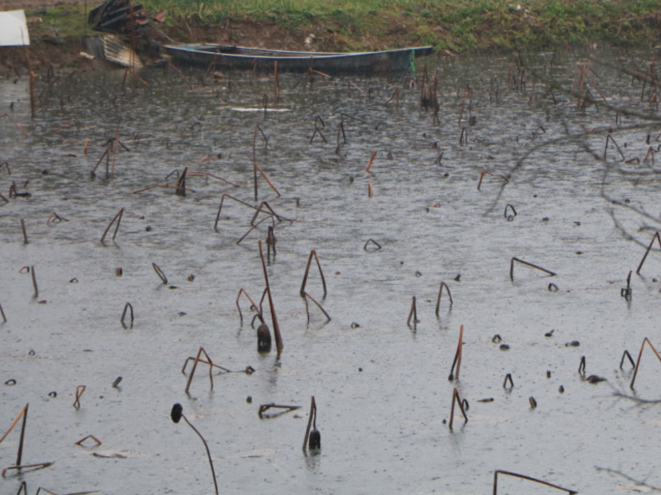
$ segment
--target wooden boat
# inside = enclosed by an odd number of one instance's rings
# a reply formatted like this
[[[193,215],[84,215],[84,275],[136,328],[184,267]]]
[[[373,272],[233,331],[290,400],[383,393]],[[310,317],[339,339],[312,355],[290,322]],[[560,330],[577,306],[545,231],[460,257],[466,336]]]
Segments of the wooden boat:
[[[414,57],[429,55],[433,52],[433,47],[429,46],[370,52],[347,53],[331,52],[301,52],[274,50],[213,44],[187,44],[185,45],[168,45],[164,47],[175,61],[208,67],[213,64],[219,68],[274,71],[275,62],[278,62],[278,71],[305,72],[311,68],[324,73],[351,72],[391,72],[409,70],[412,66]]]

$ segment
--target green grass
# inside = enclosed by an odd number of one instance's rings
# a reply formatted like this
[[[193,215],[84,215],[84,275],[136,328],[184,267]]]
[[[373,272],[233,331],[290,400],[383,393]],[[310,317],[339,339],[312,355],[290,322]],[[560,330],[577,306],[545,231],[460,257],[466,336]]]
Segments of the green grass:
[[[188,32],[188,26],[200,26],[212,29],[222,26],[225,20],[273,23],[290,32],[307,31],[314,25],[340,34],[341,49],[377,47],[385,42],[393,45],[430,44],[440,49],[463,51],[479,48],[537,49],[571,43],[602,42],[620,46],[655,46],[661,44],[661,0],[352,0],[141,0],[150,13],[166,11],[166,24],[176,32]],[[73,14],[76,9],[82,12],[82,6],[53,8],[44,18],[44,24],[55,26],[63,36],[72,36],[83,34],[83,15]],[[72,13],[62,18],[61,12],[66,9]]]

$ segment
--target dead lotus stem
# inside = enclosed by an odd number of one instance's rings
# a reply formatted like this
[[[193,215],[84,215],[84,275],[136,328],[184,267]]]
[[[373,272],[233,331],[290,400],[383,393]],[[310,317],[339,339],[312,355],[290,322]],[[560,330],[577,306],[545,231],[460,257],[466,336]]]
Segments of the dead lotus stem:
[[[271,217],[275,217],[280,223],[283,220],[290,221],[288,222],[293,223],[293,221],[284,217],[282,217],[275,212],[266,201],[262,201],[257,208],[253,207],[256,211],[251,220],[251,225],[255,225],[254,223],[259,213],[265,213]],[[263,208],[268,209],[268,212],[264,212]]]
[[[619,153],[622,158],[622,160],[625,160],[625,157],[621,150],[619,146],[615,141],[613,137],[609,134],[607,136],[604,153],[603,160],[604,161],[606,161],[606,157],[608,148],[608,144],[609,140],[615,145]]]
[[[315,249],[312,249],[310,253],[306,269],[300,291],[301,298],[305,293],[305,289],[307,282],[310,269],[313,257],[315,259],[321,278],[324,293],[322,298],[325,298],[327,294],[327,288],[322,268],[317,254]]]
[[[21,219],[20,222],[21,222],[21,226],[24,239],[24,245],[26,245],[29,243],[25,225],[24,219]]]
[[[236,301],[236,305],[240,315],[241,327],[243,324],[243,318],[239,302],[242,294],[246,296],[249,300],[253,308],[258,312],[258,307],[257,305],[249,295],[245,289],[241,288],[238,294]]]
[[[591,69],[587,69],[595,89],[598,93],[604,102],[607,103],[606,99],[598,87],[598,86],[595,79],[593,71]]]
[[[127,326],[124,321],[126,317],[128,310],[130,310],[130,324],[131,328],[133,327],[134,317],[134,313],[132,304],[127,302],[125,305],[120,321],[122,325],[126,330]]]
[[[628,350],[625,350],[622,356],[620,364],[620,369],[623,369],[623,366],[625,357],[628,358],[628,359],[632,366],[633,367],[635,368],[636,364],[633,360],[633,359]]]
[[[34,294],[33,298],[35,299],[38,298],[39,293],[34,266],[31,266],[31,276],[33,284],[34,290]]]
[[[0,303],[0,315],[1,315],[3,319],[3,323],[5,323],[7,322],[7,318],[6,317],[3,309]]]
[[[264,404],[260,405],[258,412],[259,419],[264,419],[273,418],[281,415],[301,408],[303,406],[283,405],[279,405],[273,403],[269,404]],[[265,416],[263,413],[272,408],[280,409],[284,409],[286,410],[275,414]]]
[[[185,362],[182,368],[182,374],[186,375],[185,371],[190,361],[198,362],[200,363],[209,365],[212,368],[217,368],[222,371],[226,373],[230,373],[232,372],[228,369],[209,361],[205,361],[204,359],[200,358],[192,357],[188,357]]]
[[[117,153],[118,155],[119,139],[119,130],[121,122],[121,118],[120,118],[117,125],[116,132],[116,136],[114,141],[112,144],[113,155],[112,170],[112,174],[114,177],[116,163]]]
[[[463,405],[463,401],[460,399],[457,388],[454,388],[453,392],[452,401],[451,411],[449,423],[449,428],[452,429],[453,427],[453,423],[455,403],[458,403],[461,411],[463,415],[465,420],[464,424],[467,423],[468,419]]]
[[[514,277],[514,261],[531,267],[544,272],[552,276],[556,276],[556,273],[553,272],[539,266],[519,259],[515,257],[511,258],[510,274],[510,278],[513,283]]]
[[[645,337],[641,346],[639,354],[636,363],[633,376],[630,385],[630,389],[634,391],[634,385],[640,364],[643,351],[646,342],[655,354],[657,358],[661,361],[661,357],[655,348],[652,344],[647,337]]]
[[[198,362],[201,362],[200,357],[202,353],[204,354],[207,359],[209,366],[209,376],[211,385],[210,385],[213,390],[213,376],[212,374],[213,364],[211,359],[206,352],[203,347],[200,347],[197,356],[194,361],[193,367],[190,374],[185,391],[186,394],[189,394],[190,385],[191,385],[193,377],[195,373]]]
[[[455,379],[459,379],[459,375],[461,362],[463,342],[463,333],[464,327],[462,324],[460,327],[460,332],[458,344],[457,348],[451,369],[450,375],[449,376],[449,380],[452,381]],[[456,364],[456,376],[454,374]]]
[[[26,405],[21,411],[12,424],[2,437],[0,439],[0,444],[4,440],[13,429],[21,418],[25,415],[26,417],[29,404],[26,404]],[[21,463],[16,463],[19,464]]]
[[[12,122],[14,126],[20,130],[24,135],[27,139],[28,135],[22,127],[8,114],[4,114],[0,116],[0,118],[6,117]]]
[[[328,322],[332,319],[329,315],[324,309],[319,302],[318,302],[310,295],[306,292],[305,291],[304,296],[306,304],[307,321],[309,324],[310,318],[309,308],[308,306],[307,299],[310,299],[323,313],[326,317]]]
[[[417,319],[417,313],[416,296],[412,296],[412,302],[410,311],[408,317],[407,321],[407,325],[410,329],[411,327],[411,321],[413,321],[413,328],[415,331],[417,323],[418,322],[420,321]]]
[[[176,187],[175,194],[179,196],[184,197],[186,196],[186,177],[188,169],[188,167],[185,167],[176,184]]]
[[[235,186],[236,187],[240,187],[239,185],[229,181],[221,177],[205,172],[188,172],[188,176],[195,177],[209,177],[224,182],[229,185]]]
[[[259,172],[269,185],[274,191],[277,195],[279,198],[281,195],[278,190],[269,179],[261,168],[257,163],[254,163],[255,170]],[[255,171],[255,200],[257,200],[257,193],[256,178],[257,176]]]
[[[74,445],[83,446],[82,444],[87,440],[89,439],[93,440],[96,444],[97,447],[103,444],[102,443],[102,442],[92,435],[88,435],[83,438],[74,444]]]
[[[449,298],[450,304],[450,309],[451,309],[453,305],[453,301],[450,290],[446,283],[442,281],[441,281],[440,285],[439,290],[435,312],[435,313],[437,317],[439,316],[439,312],[442,294],[443,292],[443,288],[445,288]]]
[[[161,185],[157,185],[149,186],[139,190],[134,191],[130,194],[137,194],[149,190],[157,188],[171,188],[175,189],[177,194],[179,195],[179,191],[183,189],[183,188],[177,185],[167,184],[163,184]],[[196,191],[193,190],[187,187],[186,191],[195,193]]]
[[[368,198],[370,198],[374,197],[374,193],[373,188],[371,181],[369,182],[368,183]]]
[[[490,172],[485,169],[481,173],[477,188],[479,192],[480,190],[483,179],[485,175],[494,176],[496,176],[502,179],[506,182],[509,182],[509,179],[505,176],[501,174],[495,174]]]
[[[261,128],[259,124],[256,124],[254,129],[253,146],[253,162],[257,161],[256,160],[256,151],[257,131],[259,131],[260,132],[264,140],[265,144],[265,154],[269,153],[268,152],[268,139],[265,134]]]
[[[262,223],[270,218],[271,217],[265,217],[256,224],[252,226],[251,227],[236,243],[238,245],[254,230]]]
[[[497,495],[498,474],[500,474],[515,477],[526,480],[531,481],[560,490],[568,492],[570,495],[574,495],[579,492],[573,490],[567,489],[551,483],[541,480],[524,475],[519,474],[511,472],[500,470],[496,470],[494,473],[493,495]]]
[[[577,102],[577,110],[581,109],[580,108],[582,98],[583,90],[585,79],[587,64],[584,63],[580,80],[579,88],[579,92]]]
[[[507,373],[504,380],[503,384],[503,388],[506,390],[511,390],[514,386],[514,385],[511,373]],[[510,385],[508,389],[508,387],[507,385],[508,381]]]
[[[305,454],[306,450],[307,452],[308,442],[311,427],[314,427],[314,430],[316,430],[316,405],[314,395],[311,398],[311,403],[309,416],[309,420],[307,426],[305,435],[302,449]]]
[[[578,373],[582,376],[584,376],[586,372],[586,357],[584,356],[582,356],[579,364]]]
[[[373,161],[377,154],[377,151],[374,151],[372,154],[370,159],[366,167],[365,172],[368,174],[372,165]]]
[[[58,128],[53,131],[53,133],[57,133],[58,132],[62,129],[74,123],[76,121],[73,118],[71,119],[58,127]]]
[[[162,280],[163,284],[167,284],[168,282],[167,278],[163,271],[161,269],[157,264],[153,262],[152,266],[154,270],[161,280]]]
[[[266,287],[266,291],[268,296],[270,310],[272,321],[273,328],[275,336],[277,353],[277,357],[279,358],[281,354],[283,348],[283,344],[279,326],[272,298],[266,265],[263,254],[262,245],[262,241],[260,240],[258,245],[263,269]]]
[[[75,402],[74,400],[73,406],[76,410],[80,408],[80,400],[82,396],[86,389],[86,385],[80,385],[76,387],[75,398]]]
[[[657,240],[660,248],[661,248],[661,237],[658,231],[654,234],[654,235],[637,269],[636,274],[640,276],[640,271],[652,247],[655,240]]]
[[[8,471],[15,470],[20,471],[29,469],[32,470],[44,469],[54,464],[54,462],[47,462],[43,463],[39,463],[27,465],[18,465],[10,466],[2,470],[1,476],[3,479],[6,478],[6,474]],[[40,490],[44,490],[53,495],[58,495],[46,489],[40,488]]]
[[[191,91],[193,88],[192,84],[190,82],[178,68],[173,64],[169,61],[168,60],[167,66],[172,67],[181,77],[186,83],[188,86]]]
[[[101,239],[101,243],[104,244],[104,241],[107,234],[110,229],[115,222],[117,220],[117,224],[112,238],[113,242],[115,239],[120,225],[124,210],[122,207],[112,220],[104,232],[104,233]]]

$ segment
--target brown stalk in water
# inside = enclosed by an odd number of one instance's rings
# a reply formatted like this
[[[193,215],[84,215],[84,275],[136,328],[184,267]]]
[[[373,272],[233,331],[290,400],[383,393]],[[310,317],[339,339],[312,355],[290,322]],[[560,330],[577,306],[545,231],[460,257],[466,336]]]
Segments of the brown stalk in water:
[[[460,399],[457,388],[454,388],[453,393],[452,400],[451,413],[449,423],[449,428],[452,429],[453,427],[453,423],[455,403],[458,403],[465,420],[466,424],[468,420],[463,404],[463,401]]]
[[[117,223],[112,239],[114,241],[118,231],[120,225],[124,210],[122,207],[112,220],[104,232],[101,239],[101,243],[104,244],[104,241],[107,234],[110,229],[115,222],[116,221],[118,222]]]
[[[457,348],[451,369],[450,375],[449,376],[449,380],[452,381],[455,379],[459,379],[459,375],[461,362],[463,342],[463,333],[464,327],[462,324],[460,327],[460,332],[458,344]],[[456,364],[456,375],[453,374],[455,369]]]
[[[579,492],[572,490],[568,489],[537,479],[528,476],[506,471],[500,470],[496,470],[494,473],[493,495],[497,495],[497,490],[498,474],[501,474],[519,478],[531,481],[560,490],[568,492],[570,495],[574,495]]]
[[[449,298],[450,304],[450,309],[451,309],[453,305],[453,301],[450,290],[446,283],[442,281],[441,281],[438,295],[436,309],[435,308],[435,313],[437,317],[439,316],[439,312],[442,294],[443,292],[443,288],[445,288]]]
[[[279,326],[276,315],[271,293],[267,270],[266,265],[263,254],[262,246],[262,242],[260,239],[259,244],[259,248],[260,256],[262,264],[266,287],[266,292],[268,296],[273,328],[275,336],[277,353],[277,358],[279,359],[283,348],[283,344]]]
[[[412,302],[411,307],[407,321],[407,325],[410,329],[411,327],[411,321],[413,321],[413,328],[415,331],[418,320],[419,321],[417,318],[417,313],[416,296],[412,296]]]
[[[307,320],[308,324],[310,320],[309,306],[308,308],[308,305],[307,300],[308,298],[323,312],[327,319],[327,321],[331,321],[331,318],[321,305],[311,296],[306,292],[304,294],[306,306]]]
[[[519,259],[515,257],[511,258],[510,274],[510,278],[513,283],[514,277],[514,262],[517,262],[544,272],[551,276],[555,276],[557,274],[539,266]]]
[[[661,237],[658,231],[654,234],[654,235],[637,269],[636,274],[639,275],[643,265],[652,247],[655,240],[657,240],[660,248],[661,248]]]
[[[634,385],[640,364],[643,351],[646,342],[655,354],[657,358],[661,361],[661,357],[655,348],[646,336],[641,344],[641,348],[637,359],[633,376],[630,385],[631,390],[634,390]]]
[[[259,313],[258,307],[257,305],[249,295],[245,289],[241,288],[238,294],[236,301],[236,305],[240,315],[241,327],[243,324],[243,318],[239,302],[240,299],[242,294],[246,296],[249,300],[251,304],[251,308],[254,308],[255,311]]]
[[[322,268],[318,257],[315,249],[312,249],[309,257],[306,269],[301,287],[300,292],[301,297],[304,297],[305,289],[307,282],[312,260],[314,256],[321,278],[323,289],[324,291],[323,298],[325,298],[327,294],[327,288]]]
[[[211,359],[206,352],[203,347],[200,347],[188,380],[187,385],[185,391],[186,394],[189,394],[189,390],[193,377],[195,373],[198,362],[203,362],[200,358],[201,354],[203,353],[207,359],[207,363],[209,364],[209,376],[211,385],[211,389],[213,389],[213,376],[212,374],[213,364]],[[183,367],[185,368],[186,363]]]

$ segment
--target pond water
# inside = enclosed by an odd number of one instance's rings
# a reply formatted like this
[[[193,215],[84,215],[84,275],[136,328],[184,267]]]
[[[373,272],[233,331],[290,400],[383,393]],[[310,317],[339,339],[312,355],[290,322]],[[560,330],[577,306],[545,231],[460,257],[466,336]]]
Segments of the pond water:
[[[537,54],[512,67],[512,56],[482,56],[427,61],[430,78],[438,70],[438,122],[420,106],[422,60],[414,84],[410,75],[314,77],[280,73],[280,99],[275,113],[272,74],[231,73],[199,83],[204,70],[186,69],[192,89],[173,71],[143,70],[145,85],[120,71],[63,74],[37,80],[38,109],[31,121],[26,78],[0,80],[0,107],[22,125],[27,137],[6,118],[0,119],[0,154],[9,164],[0,173],[0,266],[0,301],[8,322],[0,325],[0,434],[29,402],[22,463],[56,462],[49,468],[0,479],[1,493],[16,493],[24,480],[31,495],[40,486],[58,494],[94,491],[110,494],[214,493],[204,445],[184,422],[173,424],[169,415],[174,402],[208,441],[221,494],[352,493],[491,494],[495,469],[524,474],[581,493],[609,494],[648,491],[661,484],[657,470],[661,365],[647,347],[632,393],[632,365],[618,366],[625,349],[636,359],[645,336],[657,346],[661,259],[656,244],[638,276],[634,273],[659,224],[657,164],[643,158],[661,130],[650,86],[581,53]],[[258,354],[249,301],[242,297],[243,325],[235,303],[241,287],[258,303],[265,286],[257,241],[267,239],[267,226],[274,226],[278,252],[267,268],[284,344],[282,355]],[[215,364],[237,371],[253,366],[255,373],[215,374],[211,390],[206,365],[199,364],[188,395],[182,365],[203,346]],[[331,322],[311,303],[309,321],[299,292],[311,249],[318,253],[328,290],[326,298],[314,261],[305,290],[330,314]],[[301,452],[312,395],[315,399],[322,449],[317,456]],[[596,58],[633,70],[646,71],[652,55],[600,52]],[[556,489],[501,475],[498,493],[555,494]],[[261,214],[262,223],[237,244],[250,227],[254,209],[225,197],[216,231],[214,225],[223,193],[257,207],[264,200],[283,220]],[[15,464],[21,422],[0,445],[1,468]],[[272,403],[303,406],[276,418],[259,419],[259,405]],[[467,424],[457,409],[452,431],[448,425],[454,387],[469,404]],[[464,328],[460,379],[448,380],[462,324]],[[90,174],[117,132],[122,143],[115,157]],[[589,63],[582,86],[597,103],[576,109],[583,63]],[[144,188],[174,183],[187,166],[186,197],[177,196],[172,187]],[[281,195],[260,176],[257,202],[253,186],[254,159]],[[556,273],[555,277],[517,263],[510,281],[510,263],[513,256]],[[451,289],[453,306],[444,293],[438,319],[435,302],[441,281]],[[122,207],[124,212],[113,243],[114,224],[101,245],[103,232]],[[120,321],[126,303],[131,303],[136,320],[125,329]],[[591,385],[577,371],[584,355],[587,373],[607,380]],[[419,323],[406,326],[414,295]],[[611,142],[603,162],[608,126],[626,161]],[[631,269],[632,299],[620,297]],[[88,434],[103,445],[74,445]],[[86,385],[79,408],[73,407],[79,385]],[[163,285],[151,264],[160,266],[169,281]],[[517,213],[510,222],[503,214],[508,203]],[[502,388],[509,372],[515,387]],[[27,269],[33,267],[39,296]],[[264,318],[272,328],[267,301]]]

